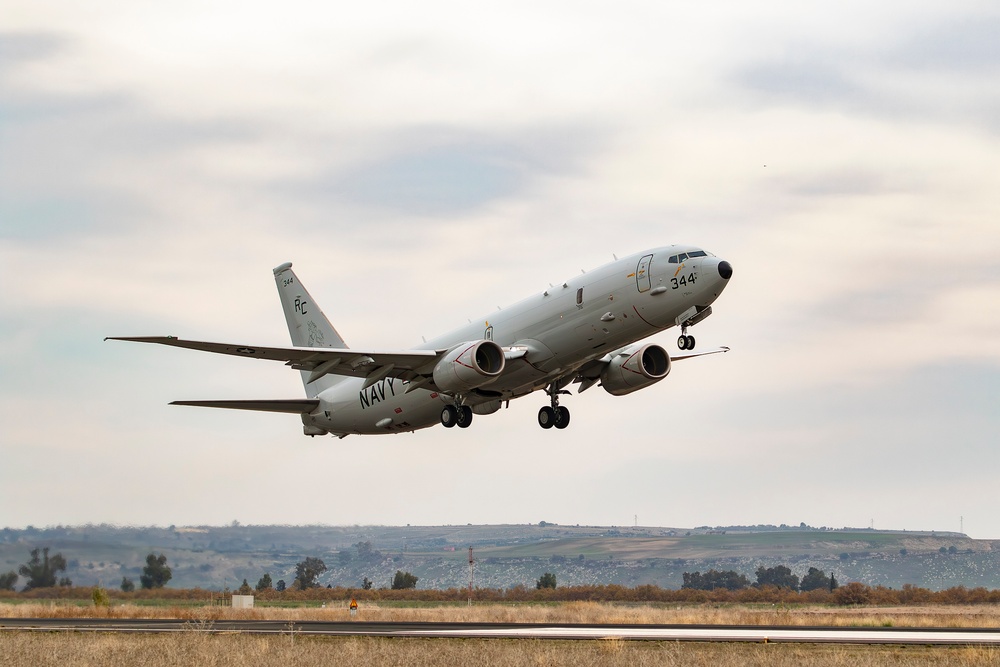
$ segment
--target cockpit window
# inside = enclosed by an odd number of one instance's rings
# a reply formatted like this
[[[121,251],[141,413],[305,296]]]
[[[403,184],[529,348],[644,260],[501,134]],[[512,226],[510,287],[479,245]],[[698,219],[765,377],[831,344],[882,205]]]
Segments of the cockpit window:
[[[675,255],[668,257],[668,263],[674,264],[683,262],[689,259],[711,256],[710,254],[702,250],[695,250],[688,252]]]

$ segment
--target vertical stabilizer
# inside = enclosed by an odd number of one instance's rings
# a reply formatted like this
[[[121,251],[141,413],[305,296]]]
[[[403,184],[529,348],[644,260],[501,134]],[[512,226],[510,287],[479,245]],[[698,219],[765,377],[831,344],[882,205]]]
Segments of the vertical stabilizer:
[[[292,263],[286,263],[274,268],[274,274],[276,283],[292,343],[296,347],[319,347],[347,349],[347,345],[292,270]],[[343,379],[335,375],[326,375],[312,382],[308,382],[310,372],[302,371],[303,382],[307,394],[311,399],[322,391]]]

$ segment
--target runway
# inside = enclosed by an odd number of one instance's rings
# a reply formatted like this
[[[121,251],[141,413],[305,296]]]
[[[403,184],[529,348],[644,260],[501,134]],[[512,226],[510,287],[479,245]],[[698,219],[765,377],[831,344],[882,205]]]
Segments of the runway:
[[[353,622],[234,620],[192,621],[173,619],[37,619],[9,618],[0,620],[0,632],[20,631],[142,633],[174,633],[193,632],[294,635],[307,636],[349,636],[536,639],[547,640],[592,640],[615,639],[635,641],[687,641],[710,642],[872,644],[971,645],[1000,645],[1000,628],[894,628],[771,626],[677,625],[531,624],[395,622]]]

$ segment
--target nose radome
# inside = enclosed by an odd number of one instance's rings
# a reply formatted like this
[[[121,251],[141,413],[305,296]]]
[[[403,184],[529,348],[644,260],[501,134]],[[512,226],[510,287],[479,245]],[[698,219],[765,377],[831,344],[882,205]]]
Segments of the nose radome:
[[[718,270],[721,277],[725,280],[729,280],[733,273],[733,269],[731,265],[728,261],[721,261],[718,266]]]

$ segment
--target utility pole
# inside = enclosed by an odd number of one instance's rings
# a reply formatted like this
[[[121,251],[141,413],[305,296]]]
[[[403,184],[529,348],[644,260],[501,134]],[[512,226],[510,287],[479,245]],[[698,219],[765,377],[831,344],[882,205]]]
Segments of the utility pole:
[[[468,553],[468,559],[470,571],[470,577],[468,595],[468,603],[471,608],[472,602],[474,578],[474,568],[473,547],[470,545]]]

